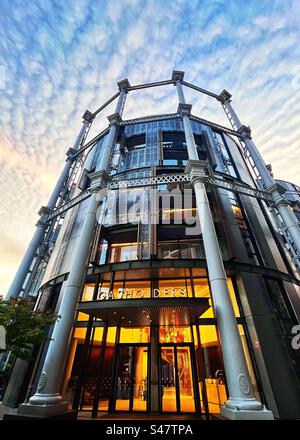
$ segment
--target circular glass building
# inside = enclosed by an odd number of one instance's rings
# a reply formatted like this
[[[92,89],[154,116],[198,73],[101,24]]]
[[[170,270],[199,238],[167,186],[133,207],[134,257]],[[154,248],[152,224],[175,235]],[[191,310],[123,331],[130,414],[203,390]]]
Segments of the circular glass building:
[[[32,298],[36,310],[55,310],[61,317],[50,331],[52,341],[39,350],[34,350],[35,362],[14,367],[11,380],[17,375],[22,380],[13,388],[8,384],[3,400],[6,405],[14,402],[19,414],[46,417],[88,410],[93,418],[101,412],[132,412],[188,414],[236,419],[300,418],[299,373],[300,369],[299,351],[293,342],[299,317],[299,266],[300,234],[298,221],[283,186],[275,182],[252,140],[250,129],[242,125],[230,102],[231,95],[225,90],[218,95],[185,82],[183,72],[174,71],[171,80],[135,86],[125,80],[118,82],[119,92],[95,113],[85,112],[83,126],[73,148],[68,151],[65,167],[47,206],[41,209],[36,231],[8,295],[20,295]],[[126,95],[140,89],[155,86],[176,86],[179,105],[176,113],[122,120]],[[184,86],[209,95],[223,107],[233,126],[227,128],[194,115],[184,96]],[[116,98],[116,112],[110,116],[108,128],[87,143],[86,136],[93,121],[102,108]]]

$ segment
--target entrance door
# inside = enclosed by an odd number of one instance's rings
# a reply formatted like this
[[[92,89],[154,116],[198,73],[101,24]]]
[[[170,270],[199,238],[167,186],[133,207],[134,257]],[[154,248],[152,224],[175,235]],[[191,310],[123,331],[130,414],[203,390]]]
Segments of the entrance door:
[[[148,385],[148,345],[130,345],[120,344],[118,348],[117,359],[117,369],[115,383],[115,403],[114,408],[118,411],[147,411]]]
[[[169,344],[160,346],[160,358],[161,364],[160,368],[161,372],[161,407],[163,412],[196,412],[195,397],[195,389],[193,361],[191,354],[191,347],[188,345],[178,345]]]

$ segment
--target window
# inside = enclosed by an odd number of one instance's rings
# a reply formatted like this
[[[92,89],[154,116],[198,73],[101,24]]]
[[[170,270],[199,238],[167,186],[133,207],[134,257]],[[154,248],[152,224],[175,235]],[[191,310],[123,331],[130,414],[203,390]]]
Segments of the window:
[[[150,327],[128,328],[124,328],[123,326],[120,330],[120,337],[119,342],[122,343],[146,343],[150,342]]]
[[[259,265],[259,256],[257,248],[253,239],[249,228],[247,222],[245,215],[241,206],[237,195],[229,191],[227,191],[228,196],[231,203],[231,205],[237,224],[239,227],[244,244],[246,251],[250,261],[254,264]]]
[[[157,257],[160,259],[169,259],[192,258],[205,258],[203,244],[202,240],[196,239],[191,239],[187,240],[179,240],[159,241],[157,244]]]
[[[135,242],[130,242],[132,243],[115,243],[110,246],[109,252],[108,263],[124,262],[125,261],[137,260],[138,251],[138,247],[139,243]]]
[[[221,156],[225,172],[234,177],[237,177],[236,173],[227,149],[226,143],[222,134],[217,132],[213,132],[213,134],[215,142]]]
[[[163,143],[163,165],[167,165],[184,166],[187,164],[188,160],[188,154],[187,150],[186,145],[185,143],[179,144],[175,144],[175,146],[173,142],[167,142]]]
[[[176,279],[172,280],[158,280],[158,297],[164,298],[173,297],[179,298],[188,297],[192,297],[192,289],[190,279]]]
[[[192,336],[190,327],[182,327],[170,325],[171,326],[160,326],[159,331],[159,342],[162,343],[188,343],[192,342]]]

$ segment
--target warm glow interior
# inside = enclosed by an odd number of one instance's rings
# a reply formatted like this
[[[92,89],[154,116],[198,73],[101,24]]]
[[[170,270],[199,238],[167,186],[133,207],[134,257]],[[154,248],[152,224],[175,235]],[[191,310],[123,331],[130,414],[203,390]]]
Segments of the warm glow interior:
[[[120,331],[120,343],[148,343],[150,339],[150,327],[141,327],[139,328],[121,328]]]
[[[217,332],[215,325],[198,325],[199,330],[200,342],[196,325],[190,326],[173,325],[172,320],[170,324],[160,325],[158,332],[159,351],[161,358],[160,368],[161,382],[161,402],[163,411],[195,412],[194,379],[198,385],[201,407],[204,412],[203,388],[206,390],[208,408],[211,413],[220,413],[220,407],[227,398],[222,362]],[[109,326],[107,334],[106,348],[108,365],[103,376],[104,383],[111,385],[114,375],[118,374],[116,386],[117,392],[114,409],[126,411],[134,410],[141,411],[147,411],[148,382],[147,381],[149,365],[151,358],[149,354],[150,340],[150,327],[120,327],[119,341],[116,341],[117,328]],[[114,299],[120,298],[120,291],[124,292],[121,299],[139,298],[148,298],[152,295],[159,301],[159,297],[193,297],[193,291],[196,298],[208,298],[211,306],[212,302],[209,284],[207,278],[192,277],[174,279],[162,278],[158,280],[137,280],[115,281],[112,288],[108,281],[102,282],[98,291],[108,292],[112,289]],[[93,331],[92,352],[96,362],[100,353],[104,331],[104,327],[96,327]],[[240,334],[255,393],[259,398],[250,356],[243,327],[239,325]],[[236,317],[240,316],[232,279],[228,276],[227,283],[229,293]],[[75,328],[74,340],[78,347],[84,343],[87,329],[83,328]],[[83,292],[82,301],[92,301],[95,289],[95,284],[91,283],[86,285]],[[84,408],[91,408],[94,389],[87,388],[84,395],[85,403]],[[107,411],[110,391],[105,391],[104,396],[98,403],[99,409]],[[94,383],[99,374],[98,368],[94,367],[89,382]],[[214,318],[212,306],[199,318]],[[186,344],[194,344],[196,366],[192,367],[191,347]],[[78,321],[88,321],[89,316],[81,311],[78,315]],[[118,371],[113,372],[115,352],[119,356]],[[202,367],[198,368],[198,358],[202,360]],[[137,293],[142,290],[143,296]],[[195,370],[198,375],[193,376]]]

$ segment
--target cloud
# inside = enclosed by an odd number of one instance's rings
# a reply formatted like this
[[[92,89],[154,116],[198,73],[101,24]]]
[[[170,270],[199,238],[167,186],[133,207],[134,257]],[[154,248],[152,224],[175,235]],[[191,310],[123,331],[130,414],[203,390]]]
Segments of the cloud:
[[[9,237],[14,237],[14,257],[9,260],[10,269],[4,269],[11,274],[2,283],[2,288],[6,289],[33,231],[37,211],[46,201],[64,163],[65,153],[74,141],[80,128],[82,115],[87,108],[92,112],[117,91],[116,81],[127,77],[132,84],[167,79],[174,68],[186,71],[186,80],[217,93],[226,88],[232,93],[234,106],[243,123],[251,125],[254,139],[266,162],[271,162],[276,177],[300,183],[298,170],[300,89],[295,79],[299,66],[299,2],[290,0],[274,2],[270,0],[248,2],[241,8],[241,1],[209,0],[125,0],[119,1],[51,0],[24,2],[20,0],[2,0],[1,5],[0,30],[0,67],[5,73],[5,88],[0,90],[0,108],[1,114],[0,143],[1,227],[0,242],[6,243],[0,253],[3,259],[10,248]],[[129,93],[124,117],[129,118],[146,114],[175,112],[177,107],[176,88],[171,87]],[[186,89],[187,100],[193,104],[193,114],[227,125],[228,123],[221,107],[215,100]],[[114,111],[113,103],[94,124],[90,132],[90,138],[106,126],[106,116]]]

